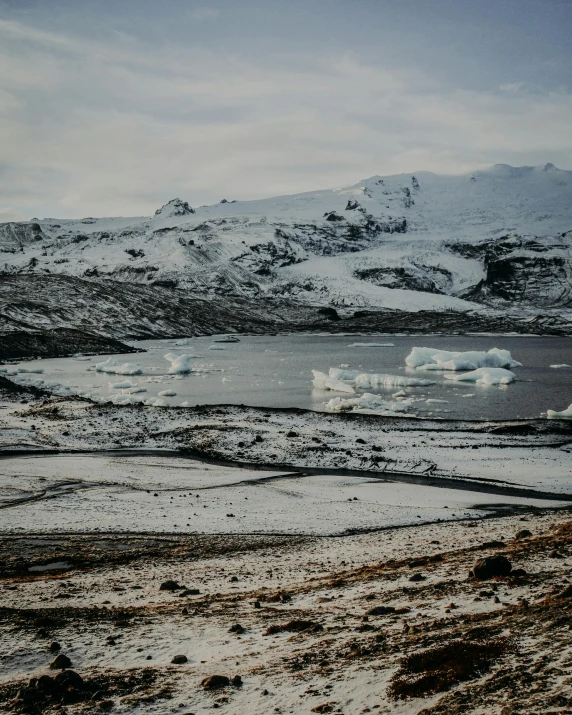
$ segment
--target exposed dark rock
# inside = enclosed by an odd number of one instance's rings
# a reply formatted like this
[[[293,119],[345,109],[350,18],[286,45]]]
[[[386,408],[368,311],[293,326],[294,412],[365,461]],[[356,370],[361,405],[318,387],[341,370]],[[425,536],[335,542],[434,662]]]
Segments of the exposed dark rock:
[[[173,664],[184,664],[188,662],[188,659],[186,655],[180,654],[179,655],[175,655],[171,660],[172,665]]]
[[[210,690],[230,686],[230,680],[227,676],[219,675],[212,675],[205,678],[201,681],[201,686],[205,689]]]
[[[69,657],[62,653],[59,653],[54,660],[50,663],[50,668],[55,669],[63,669],[71,667],[72,663]]]
[[[473,566],[472,572],[475,577],[480,580],[485,580],[499,576],[501,577],[509,575],[512,569],[512,565],[508,558],[501,554],[491,555],[476,560]]]

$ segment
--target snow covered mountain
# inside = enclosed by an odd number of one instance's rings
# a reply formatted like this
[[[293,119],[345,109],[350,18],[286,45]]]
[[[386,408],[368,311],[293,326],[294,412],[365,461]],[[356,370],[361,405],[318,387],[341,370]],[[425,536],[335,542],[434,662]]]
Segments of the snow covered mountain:
[[[539,167],[515,167],[501,165],[459,176],[443,176],[425,172],[384,177],[375,176],[348,187],[254,201],[222,201],[217,205],[194,207],[179,199],[172,200],[150,217],[120,218],[46,219],[0,225],[0,270],[5,274],[61,274],[97,282],[110,280],[180,290],[191,296],[221,295],[248,298],[288,298],[305,304],[421,310],[469,310],[485,306],[539,310],[572,308],[572,173],[547,164]]]

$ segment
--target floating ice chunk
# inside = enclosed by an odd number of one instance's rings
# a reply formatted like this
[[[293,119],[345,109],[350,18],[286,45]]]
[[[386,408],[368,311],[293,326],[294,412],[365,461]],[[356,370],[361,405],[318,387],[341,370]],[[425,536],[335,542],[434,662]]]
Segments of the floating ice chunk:
[[[77,354],[72,357],[77,361],[89,361],[93,358],[79,354]]]
[[[435,384],[434,381],[423,379],[406,377],[397,375],[377,374],[369,374],[363,373],[356,376],[355,381],[355,386],[362,389],[390,388],[410,386],[426,386]]]
[[[551,367],[549,368],[557,368],[555,369],[562,368],[572,368],[572,365],[566,364],[554,364],[549,366]]]
[[[333,412],[361,412],[389,416],[405,412],[410,407],[411,403],[407,401],[394,402],[388,401],[377,395],[369,393],[365,393],[359,397],[345,399],[340,397],[332,398],[325,406],[326,410]]]
[[[132,387],[127,389],[127,393],[130,394],[134,394],[147,392],[147,389],[143,387],[138,386],[134,386]]]
[[[352,370],[336,368],[329,368],[329,376],[334,379],[340,380],[344,380],[353,381],[360,374],[360,370]]]
[[[212,339],[214,343],[236,343],[240,341],[239,338],[232,336],[222,336],[224,337]]]
[[[188,339],[186,338],[178,340],[175,340],[173,344],[177,346],[187,346],[188,344]]]
[[[437,350],[433,348],[419,347],[414,347],[405,360],[407,366],[427,370],[475,370],[481,368],[512,368],[521,366],[521,364],[513,359],[509,351],[493,348],[487,352],[479,351],[454,352]]]
[[[347,393],[351,394],[355,394],[353,387],[342,381],[329,376],[322,372],[314,370],[312,372],[314,376],[313,384],[315,388],[323,390],[328,390]]]
[[[181,403],[181,406],[184,407],[189,407],[190,405],[191,404],[187,401],[185,401]]]
[[[474,393],[467,393],[462,395],[461,396],[461,397],[466,398],[473,397],[474,395]]]
[[[378,348],[395,347],[394,343],[363,342],[357,342],[348,345],[348,347],[372,348]]]
[[[165,407],[169,406],[167,402],[165,400],[158,398],[160,399],[155,400],[152,404],[153,407]]]
[[[208,347],[209,350],[224,350],[225,348],[221,345],[214,345],[214,344]]]
[[[96,371],[107,373],[125,375],[131,375],[142,374],[143,371],[140,365],[133,363],[123,363],[122,365],[118,365],[114,359],[110,358],[108,360],[97,364],[95,366]]]
[[[17,373],[26,374],[42,374],[44,373],[44,369],[40,368],[33,369],[23,368],[17,368]]]
[[[172,390],[168,389],[158,393],[159,398],[160,397],[167,397],[176,396],[177,393]]]
[[[131,388],[135,386],[133,382],[130,380],[125,380],[118,382],[114,383],[110,383],[109,386],[112,389],[124,389]]]
[[[568,408],[562,411],[547,410],[547,414],[548,418],[559,418],[572,419],[572,403]]]
[[[197,358],[198,356],[186,354],[176,355],[173,353],[168,353],[164,355],[165,359],[171,363],[171,366],[168,371],[169,374],[185,374],[191,372],[192,368],[190,364],[190,360]]]
[[[427,404],[436,403],[448,403],[449,401],[444,399],[430,398],[425,401]]]
[[[465,381],[483,385],[491,385],[508,384],[512,382],[516,379],[516,375],[511,371],[501,368],[481,368],[459,375],[445,375],[445,378],[456,381]]]
[[[128,394],[115,394],[110,401],[116,405],[120,405],[139,404],[143,402],[140,398],[136,398]]]

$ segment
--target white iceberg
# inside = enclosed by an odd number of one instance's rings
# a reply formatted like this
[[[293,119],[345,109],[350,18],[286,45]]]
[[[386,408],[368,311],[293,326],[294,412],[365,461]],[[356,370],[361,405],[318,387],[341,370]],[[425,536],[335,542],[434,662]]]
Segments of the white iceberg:
[[[173,353],[168,353],[164,355],[165,359],[171,363],[171,366],[168,371],[169,374],[185,374],[191,372],[192,368],[190,364],[191,360],[196,358],[197,356],[187,354],[177,355]]]
[[[562,368],[572,368],[572,365],[566,364],[553,364],[549,366],[551,367],[549,368],[557,368],[555,369]]]
[[[135,387],[135,384],[130,380],[125,380],[118,382],[114,383],[110,383],[109,386],[112,389],[125,389]]]
[[[414,378],[397,375],[380,374],[372,373],[363,373],[357,370],[349,370],[337,368],[330,368],[329,373],[329,377],[336,380],[341,380],[362,389],[370,389],[383,387],[388,388],[412,386],[427,386],[435,384],[433,381],[422,378]]]
[[[158,393],[159,398],[160,397],[167,397],[176,396],[177,393],[173,390],[168,389]]]
[[[414,347],[411,352],[406,358],[405,362],[408,367],[426,370],[450,370],[454,371],[467,370],[475,370],[481,368],[509,368],[520,367],[521,363],[514,360],[509,351],[495,348],[488,351],[473,351],[459,352],[443,351],[425,347]]]
[[[572,403],[568,408],[562,411],[547,410],[547,414],[548,418],[559,418],[572,419]]]
[[[446,379],[457,381],[472,382],[482,385],[491,385],[508,384],[512,382],[516,379],[516,375],[511,371],[501,368],[481,368],[459,375],[445,375]]]
[[[352,386],[342,381],[329,376],[323,372],[312,370],[314,376],[313,385],[316,389],[327,390],[355,394],[355,392]]]
[[[357,412],[387,416],[403,413],[408,410],[412,402],[408,401],[393,402],[387,401],[377,395],[369,393],[364,393],[363,395],[353,398],[345,398],[337,397],[330,400],[325,406],[326,410],[332,412]]]
[[[17,373],[26,374],[42,374],[44,373],[44,369],[40,368],[33,369],[23,368],[17,368]]]
[[[140,365],[133,363],[124,363],[119,366],[114,359],[110,358],[108,360],[97,364],[95,366],[96,371],[107,373],[125,375],[131,375],[142,374],[143,371]]]
[[[212,345],[207,349],[212,350],[224,350],[225,348],[221,345]]]

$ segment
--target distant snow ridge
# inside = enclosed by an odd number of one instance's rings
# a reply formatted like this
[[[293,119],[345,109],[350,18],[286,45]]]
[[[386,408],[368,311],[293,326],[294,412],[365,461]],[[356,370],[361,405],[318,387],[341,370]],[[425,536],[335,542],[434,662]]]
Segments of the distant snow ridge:
[[[414,347],[407,357],[405,362],[408,367],[426,370],[450,370],[454,371],[467,370],[476,370],[480,368],[511,368],[523,366],[519,362],[515,361],[508,350],[493,348],[487,352],[481,351],[452,352],[423,347]]]
[[[155,216],[167,217],[172,216],[182,216],[195,213],[194,209],[186,202],[176,197],[155,211]]]

